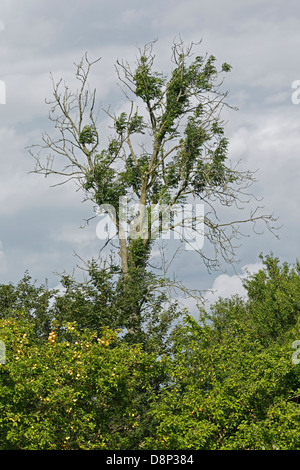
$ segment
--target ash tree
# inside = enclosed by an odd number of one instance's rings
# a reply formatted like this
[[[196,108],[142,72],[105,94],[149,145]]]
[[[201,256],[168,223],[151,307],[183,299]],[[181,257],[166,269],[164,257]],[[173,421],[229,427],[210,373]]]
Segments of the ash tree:
[[[54,175],[62,178],[56,185],[73,181],[83,193],[83,199],[92,201],[96,208],[107,208],[116,234],[113,242],[118,244],[120,262],[119,293],[127,301],[122,303],[123,317],[128,317],[131,333],[142,334],[143,309],[151,297],[154,284],[164,284],[151,274],[150,265],[151,251],[156,238],[165,228],[163,221],[164,213],[170,214],[168,229],[180,233],[184,238],[186,232],[181,227],[192,228],[201,220],[205,229],[205,245],[210,246],[212,253],[208,255],[202,247],[195,248],[208,269],[217,268],[222,259],[229,263],[234,259],[235,251],[234,241],[239,237],[241,224],[263,222],[272,230],[273,216],[260,213],[260,206],[251,207],[247,216],[236,220],[220,220],[225,208],[245,209],[250,201],[249,188],[255,179],[252,172],[239,170],[232,166],[228,158],[228,140],[224,133],[223,108],[231,106],[226,102],[228,93],[222,89],[224,76],[231,70],[231,66],[224,62],[219,68],[213,55],[197,55],[199,44],[184,45],[182,41],[174,42],[171,51],[170,71],[165,73],[155,69],[155,41],[140,49],[134,66],[120,59],[116,64],[117,78],[126,99],[127,109],[117,114],[111,108],[103,110],[110,121],[110,133],[106,143],[103,135],[108,133],[98,123],[99,110],[97,106],[96,91],[89,88],[90,70],[101,60],[90,61],[86,53],[76,68],[76,77],[79,83],[78,89],[74,91],[60,79],[57,83],[52,76],[53,90],[53,99],[48,102],[51,107],[49,116],[54,125],[56,134],[43,134],[41,143],[29,149],[36,162],[34,171],[45,176]],[[189,202],[204,205],[205,215],[185,214],[178,223],[177,211],[179,207]],[[125,226],[130,229],[125,233],[124,226],[124,212],[119,202],[125,199],[134,208],[125,218]],[[155,212],[155,208],[164,208],[159,212]],[[158,228],[153,232],[154,225]]]

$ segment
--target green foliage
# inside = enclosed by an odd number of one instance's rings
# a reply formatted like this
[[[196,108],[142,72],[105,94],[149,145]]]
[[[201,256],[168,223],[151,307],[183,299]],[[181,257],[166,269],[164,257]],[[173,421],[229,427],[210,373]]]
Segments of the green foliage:
[[[300,278],[298,261],[293,269],[286,264],[280,267],[278,259],[269,256],[263,259],[264,269],[249,278],[245,283],[248,293],[247,301],[236,297],[229,299],[221,299],[214,305],[210,314],[203,312],[202,321],[198,322],[191,317],[187,317],[185,322],[173,331],[173,354],[166,359],[166,367],[169,372],[169,381],[152,403],[151,413],[155,420],[156,434],[146,439],[146,448],[151,449],[255,450],[300,449],[299,412],[300,368],[292,363],[291,343],[300,337],[299,307],[293,296]]]
[[[292,267],[285,263],[280,267],[279,259],[272,256],[261,257],[264,267],[265,268],[244,282],[248,292],[249,300],[249,309],[257,334],[262,341],[268,343],[274,340],[279,341],[284,332],[297,323],[298,317],[300,310],[300,266],[299,261]]]
[[[141,55],[137,68],[134,75],[135,90],[135,94],[146,102],[150,103],[150,101],[157,100],[161,99],[162,93],[162,88],[165,82],[165,80],[162,74],[155,72],[151,71],[153,59],[144,55]]]
[[[147,295],[151,296],[150,280],[142,269],[133,273],[126,290],[118,277],[118,270],[104,272],[93,265],[90,270],[91,283],[79,284],[66,275],[61,279],[66,291],[51,297],[51,303],[45,286],[35,287],[27,274],[15,288],[12,284],[0,286],[0,302],[2,314],[0,321],[0,340],[6,344],[6,363],[0,365],[0,449],[58,450],[62,449],[241,450],[300,450],[299,420],[300,366],[293,363],[291,345],[300,335],[299,307],[297,297],[300,275],[298,261],[295,266],[281,265],[272,255],[262,258],[264,268],[244,281],[249,296],[245,299],[237,297],[218,300],[209,312],[202,310],[199,320],[186,313],[183,320],[175,326],[176,309],[165,309],[165,296],[153,300],[144,311],[140,310],[144,326],[140,338],[126,334],[126,328],[130,329],[135,320],[136,307]],[[170,335],[170,321],[174,325]]]
[[[141,425],[149,394],[158,369],[154,357],[143,352],[138,345],[131,347],[119,341],[115,333],[108,329],[103,330],[101,336],[87,331],[79,333],[74,322],[65,325],[67,340],[58,342],[55,328],[49,335],[48,342],[41,344],[36,342],[31,326],[27,321],[7,319],[0,322],[0,333],[7,346],[7,363],[0,366],[0,386],[1,390],[0,407],[0,449],[48,450],[77,449],[87,450],[96,449],[120,449],[132,448],[146,431]],[[143,402],[139,401],[142,395]]]
[[[167,280],[150,272],[151,230],[145,230],[145,237],[138,237],[138,213],[127,240],[121,238],[119,204],[121,195],[142,205],[139,216],[150,219],[151,205],[167,204],[170,211],[191,197],[208,203],[212,210],[205,216],[206,238],[225,260],[232,259],[232,240],[239,232],[234,223],[221,224],[217,208],[240,203],[240,190],[252,183],[252,173],[233,170],[227,161],[228,141],[225,135],[221,112],[226,103],[227,93],[222,91],[223,75],[232,69],[226,62],[218,69],[215,56],[194,55],[194,44],[185,49],[181,42],[172,44],[172,68],[167,75],[154,69],[153,43],[144,48],[133,71],[127,63],[117,62],[117,71],[129,107],[117,116],[108,111],[112,132],[107,142],[100,140],[94,112],[96,94],[88,89],[88,76],[92,63],[85,57],[76,68],[81,87],[76,93],[60,93],[61,80],[55,87],[51,119],[60,132],[58,140],[44,139],[40,149],[47,151],[46,165],[36,156],[36,172],[46,175],[53,173],[65,177],[65,182],[75,179],[85,193],[85,200],[90,200],[98,206],[111,205],[116,210],[113,218],[119,243],[120,267],[113,265],[101,270],[94,261],[88,264],[88,279],[82,284],[65,274],[61,280],[63,291],[49,291],[46,286],[36,287],[27,274],[17,286],[0,285],[0,340],[6,343],[7,363],[0,366],[0,449],[249,449],[300,448],[298,424],[299,367],[291,362],[291,343],[299,337],[300,265],[291,268],[271,256],[263,259],[264,269],[245,281],[248,298],[220,299],[209,312],[202,311],[198,322],[167,296]],[[251,216],[243,222],[270,221],[272,216]],[[54,154],[64,161],[60,170],[54,169]],[[219,259],[210,260],[203,254],[203,261],[216,265]]]
[[[222,66],[222,70],[226,72],[228,72],[233,68],[227,63],[223,63]]]
[[[38,287],[32,282],[31,277],[27,271],[24,276],[16,286],[11,283],[6,285],[2,284],[0,286],[0,319],[13,318],[18,318],[20,310],[33,325],[37,336],[42,338],[46,338],[50,330],[53,317],[50,310],[51,299],[55,292],[54,290],[49,290],[46,284]]]
[[[228,141],[224,136],[223,124],[220,118],[220,112],[226,93],[220,89],[220,75],[229,72],[231,67],[225,63],[217,70],[216,59],[213,55],[206,57],[198,56],[194,57],[190,50],[184,51],[182,44],[174,45],[173,56],[174,68],[168,75],[154,70],[153,43],[144,50],[138,58],[135,70],[131,71],[128,65],[122,65],[125,77],[122,81],[133,95],[130,113],[123,112],[118,116],[109,115],[112,119],[115,132],[106,148],[97,155],[96,162],[93,169],[87,172],[84,188],[97,204],[113,204],[117,210],[119,196],[134,196],[145,204],[175,204],[183,200],[188,193],[200,198],[207,190],[216,192],[221,188],[223,193],[227,191],[226,186],[238,181],[243,177],[226,165]],[[145,152],[145,142],[139,140],[141,134],[146,134],[153,141],[149,153]],[[138,97],[142,103],[135,108],[133,104]],[[85,126],[87,135],[90,128]],[[130,101],[130,97],[126,94],[126,98]]]
[[[181,328],[176,338],[174,359],[169,359],[171,386],[164,389],[159,397],[152,403],[152,411],[156,424],[156,435],[146,439],[147,449],[243,450],[280,449],[300,449],[300,434],[295,430],[299,422],[299,405],[292,401],[292,397],[299,392],[299,370],[292,364],[290,344],[263,349],[250,335],[224,338],[221,344],[207,342],[207,330],[189,326],[185,329]],[[182,342],[188,343],[188,347],[182,348]]]
[[[91,126],[86,125],[82,130],[79,136],[79,143],[84,144],[91,144],[95,142],[97,133],[96,134],[96,130]]]
[[[115,128],[118,134],[121,136],[127,131],[129,135],[130,134],[139,133],[144,134],[143,130],[145,126],[145,124],[142,116],[138,115],[137,110],[134,115],[129,120],[126,113],[124,112],[123,111],[119,117],[115,119]]]
[[[108,327],[115,331],[119,330],[124,340],[130,343],[142,343],[145,350],[154,352],[158,355],[166,352],[169,346],[166,339],[171,325],[180,314],[177,304],[168,305],[167,296],[162,292],[157,294],[154,286],[160,286],[160,280],[144,270],[144,252],[150,247],[143,247],[139,240],[133,240],[131,256],[135,259],[130,268],[131,276],[125,283],[120,268],[113,265],[108,269],[100,269],[93,259],[88,265],[88,276],[85,282],[79,282],[69,275],[62,275],[60,280],[61,288],[49,290],[45,285],[35,286],[27,272],[24,277],[17,285],[0,285],[0,310],[2,319],[13,318],[19,319],[19,312],[22,311],[22,319],[26,319],[34,329],[36,337],[42,341],[47,340],[49,332],[55,326],[58,337],[62,342],[65,338],[65,328],[60,325],[75,321],[79,331],[88,330],[100,335],[103,328]],[[126,334],[133,326],[136,321],[138,334],[134,336]]]

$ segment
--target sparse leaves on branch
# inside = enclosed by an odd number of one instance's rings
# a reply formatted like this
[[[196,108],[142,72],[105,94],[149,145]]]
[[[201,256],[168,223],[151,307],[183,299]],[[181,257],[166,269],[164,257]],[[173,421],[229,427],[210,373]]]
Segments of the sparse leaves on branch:
[[[128,103],[128,110],[116,115],[106,110],[114,131],[107,144],[100,140],[101,126],[97,123],[96,100],[96,90],[91,91],[87,85],[91,68],[98,61],[90,62],[86,54],[76,68],[76,76],[80,83],[79,91],[73,92],[60,80],[56,85],[53,80],[54,94],[51,116],[60,135],[57,139],[45,134],[38,153],[31,151],[36,160],[36,172],[46,175],[52,174],[64,177],[60,184],[73,180],[84,191],[85,197],[98,204],[112,204],[118,212],[119,197],[124,196],[150,209],[151,204],[167,204],[170,208],[188,201],[206,203],[206,213],[204,221],[206,228],[206,246],[212,245],[216,255],[210,259],[203,249],[199,254],[210,269],[223,258],[230,263],[235,255],[234,239],[240,235],[240,225],[246,222],[254,224],[262,220],[271,230],[274,219],[272,215],[261,214],[259,207],[251,208],[249,215],[239,221],[222,224],[218,212],[221,206],[245,208],[251,198],[248,188],[254,180],[253,173],[246,171],[239,171],[231,166],[228,156],[228,140],[225,135],[222,114],[224,107],[231,108],[226,100],[228,93],[222,89],[224,77],[232,68],[227,62],[218,67],[216,58],[212,55],[194,55],[194,49],[200,46],[194,43],[187,47],[180,41],[174,43],[172,49],[172,69],[164,73],[155,69],[154,41],[141,49],[134,68],[124,61],[117,61],[116,68],[118,77]],[[121,263],[124,273],[128,272],[130,240],[120,248]],[[145,246],[151,244],[150,231],[143,241]],[[118,234],[121,228],[118,216],[114,221]],[[47,160],[42,160],[43,151],[47,152]]]

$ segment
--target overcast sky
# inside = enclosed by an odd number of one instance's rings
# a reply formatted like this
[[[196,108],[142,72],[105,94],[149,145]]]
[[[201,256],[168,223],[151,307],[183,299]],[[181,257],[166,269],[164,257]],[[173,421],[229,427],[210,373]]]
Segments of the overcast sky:
[[[272,250],[282,261],[294,263],[299,254],[300,220],[299,216],[300,198],[299,184],[300,172],[300,106],[292,102],[292,83],[300,78],[300,5],[298,1],[266,0],[154,0],[147,2],[140,0],[71,0],[0,0],[0,52],[1,62],[0,79],[6,84],[6,104],[0,104],[0,283],[19,282],[26,269],[39,284],[48,279],[50,288],[56,286],[59,279],[55,272],[71,271],[79,261],[74,252],[85,260],[97,255],[100,242],[96,235],[94,222],[85,230],[79,228],[92,214],[92,207],[81,203],[82,197],[72,185],[50,188],[51,180],[29,173],[35,165],[25,147],[40,142],[42,131],[49,130],[48,109],[44,99],[51,97],[52,88],[49,73],[74,84],[74,62],[78,62],[86,50],[91,58],[103,57],[95,68],[93,80],[99,100],[106,106],[110,103],[117,109],[123,104],[113,64],[117,58],[134,60],[138,48],[157,38],[155,50],[158,63],[164,65],[168,60],[173,39],[181,36],[185,43],[202,41],[201,52],[215,55],[219,64],[225,61],[233,66],[232,72],[226,75],[225,87],[230,93],[229,102],[240,110],[228,114],[226,134],[230,141],[229,158],[235,161],[240,159],[244,168],[256,170],[257,183],[251,190],[259,197],[264,197],[265,212],[277,214],[281,227],[278,240],[269,232],[244,238],[238,252],[237,274],[244,276],[247,268],[252,272],[260,266],[259,253],[269,254]],[[231,267],[226,274],[218,272],[208,275],[200,259],[190,252],[185,252],[175,260],[174,267],[177,277],[194,288],[204,289],[215,288],[220,295],[243,293],[240,280]]]

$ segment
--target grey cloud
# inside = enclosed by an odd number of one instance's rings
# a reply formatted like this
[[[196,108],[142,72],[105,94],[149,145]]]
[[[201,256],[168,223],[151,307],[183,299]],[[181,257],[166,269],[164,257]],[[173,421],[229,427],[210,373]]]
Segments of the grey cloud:
[[[230,91],[229,102],[240,107],[239,111],[226,113],[231,158],[235,162],[241,158],[244,168],[258,169],[258,183],[252,188],[258,196],[264,195],[267,211],[276,211],[284,222],[280,242],[268,234],[243,239],[239,252],[240,266],[257,262],[258,253],[272,248],[277,255],[293,262],[298,249],[299,222],[297,216],[300,201],[298,187],[300,168],[298,153],[300,141],[300,106],[293,105],[290,98],[292,81],[300,78],[300,69],[297,61],[299,46],[299,2],[239,0],[221,1],[175,0],[144,2],[137,1],[88,1],[2,0],[0,18],[0,34],[1,80],[5,81],[7,88],[7,105],[0,105],[0,239],[4,245],[0,247],[1,279],[17,281],[27,268],[42,281],[50,276],[56,286],[57,280],[51,273],[56,270],[71,269],[76,263],[73,254],[75,248],[85,257],[97,256],[99,239],[86,243],[92,231],[83,236],[79,228],[83,220],[91,215],[92,207],[81,204],[81,195],[76,194],[72,186],[50,189],[51,181],[28,173],[34,165],[24,147],[39,142],[42,131],[51,130],[44,98],[51,96],[50,70],[58,80],[61,76],[74,86],[74,64],[87,51],[92,59],[102,57],[94,72],[91,85],[97,87],[99,102],[106,107],[111,102],[115,108],[122,108],[124,98],[116,84],[114,62],[118,57],[135,62],[136,48],[156,38],[157,68],[168,66],[172,39],[181,35],[185,42],[202,40],[201,50],[215,55],[219,64],[226,60],[233,65],[233,71],[225,77],[224,87]],[[201,261],[195,263],[192,253],[183,253],[174,263],[175,273],[195,288],[209,288],[213,283],[213,276],[208,277]],[[67,227],[79,227],[74,232]]]

